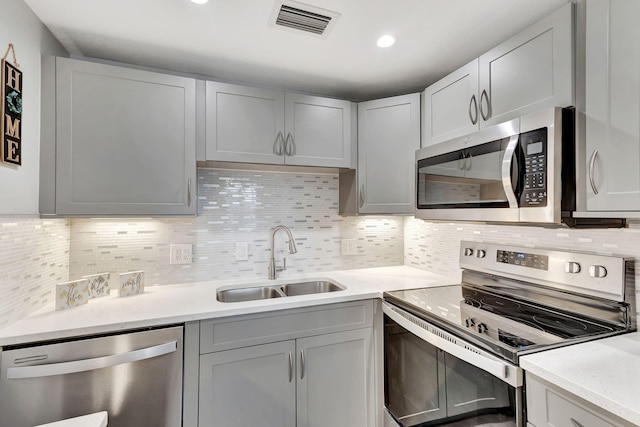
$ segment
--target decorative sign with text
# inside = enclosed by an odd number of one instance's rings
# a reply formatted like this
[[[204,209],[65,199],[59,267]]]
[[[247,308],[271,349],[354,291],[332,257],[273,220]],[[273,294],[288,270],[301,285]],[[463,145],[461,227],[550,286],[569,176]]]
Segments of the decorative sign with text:
[[[23,82],[22,73],[18,68],[13,45],[9,44],[7,51],[1,62],[2,69],[1,74],[0,91],[2,99],[0,111],[2,114],[0,129],[2,136],[2,143],[0,147],[2,161],[6,163],[17,165],[21,165],[22,159],[22,114]],[[13,53],[14,65],[11,65],[6,59],[10,49]]]
[[[104,296],[108,296],[110,292],[110,286],[109,281],[110,277],[110,273],[101,273],[99,274],[84,276],[83,275],[83,279],[87,279],[89,284],[89,289],[91,298],[96,298]]]
[[[144,272],[142,271],[123,273],[119,275],[119,281],[120,283],[118,295],[119,297],[133,295],[144,293]]]
[[[90,298],[88,279],[79,280],[68,282],[56,285],[56,297],[55,306],[56,310],[62,310],[81,305],[86,304]]]

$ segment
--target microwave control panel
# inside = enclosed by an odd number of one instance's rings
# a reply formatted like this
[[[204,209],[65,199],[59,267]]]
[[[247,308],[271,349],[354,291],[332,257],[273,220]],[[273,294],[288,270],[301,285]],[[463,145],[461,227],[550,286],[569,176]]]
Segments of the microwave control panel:
[[[543,128],[520,134],[520,145],[524,153],[525,172],[524,175],[524,185],[519,204],[520,207],[542,207],[547,206],[547,128]]]

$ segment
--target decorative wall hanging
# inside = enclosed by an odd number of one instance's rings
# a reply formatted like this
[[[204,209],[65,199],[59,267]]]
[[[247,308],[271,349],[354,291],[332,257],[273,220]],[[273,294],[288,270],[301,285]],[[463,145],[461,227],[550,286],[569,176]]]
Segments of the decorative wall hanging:
[[[23,77],[16,59],[15,52],[13,44],[9,44],[6,52],[1,62],[2,67],[0,88],[1,100],[1,106],[0,110],[2,117],[0,128],[2,135],[2,143],[0,148],[2,161],[6,163],[17,165],[21,165],[22,159],[21,153],[22,121]],[[6,59],[10,51],[13,53],[13,66]]]

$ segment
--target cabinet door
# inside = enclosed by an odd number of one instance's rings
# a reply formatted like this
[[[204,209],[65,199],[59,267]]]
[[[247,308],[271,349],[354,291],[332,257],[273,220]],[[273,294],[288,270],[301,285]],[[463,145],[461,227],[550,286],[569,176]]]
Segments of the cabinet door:
[[[555,12],[502,43],[479,58],[479,93],[480,127],[491,126],[546,107],[565,107],[574,105],[573,52],[573,4],[567,4]]]
[[[199,427],[238,426],[275,426],[292,427],[296,425],[295,391],[296,385],[294,360],[295,342],[291,340],[281,342],[207,354],[200,356],[199,413]]]
[[[478,91],[478,60],[476,59],[430,86],[424,91],[423,108],[423,116],[422,147],[431,145],[471,133],[479,128]]]
[[[587,211],[640,211],[640,120],[640,27],[637,20],[640,15],[640,2],[628,0],[619,1],[591,0],[587,2],[586,17],[586,76],[585,107],[586,129],[586,168],[588,176],[585,184],[587,193]]]
[[[284,92],[207,81],[206,86],[206,160],[253,163],[284,164]]]
[[[191,79],[108,65],[62,58],[56,59],[56,214],[149,214],[153,215],[192,214],[196,213],[195,142],[195,80]]]
[[[415,151],[420,148],[420,94],[412,94],[365,102],[358,104],[358,121],[359,125],[358,144],[358,193],[359,213],[374,214],[410,214],[414,213],[415,185]]]
[[[351,164],[351,103],[346,101],[305,95],[286,93],[285,98],[285,138],[286,142],[285,151],[285,163],[290,165],[307,166],[336,167],[349,168]]]
[[[375,426],[373,367],[372,328],[367,328],[306,338],[297,340],[298,369],[297,392],[298,408],[297,427],[350,426]]]

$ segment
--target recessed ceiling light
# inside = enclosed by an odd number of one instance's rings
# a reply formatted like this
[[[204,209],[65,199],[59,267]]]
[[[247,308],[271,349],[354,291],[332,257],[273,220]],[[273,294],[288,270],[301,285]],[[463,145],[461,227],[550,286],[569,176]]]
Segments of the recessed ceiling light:
[[[205,4],[209,1],[207,0],[191,0],[193,3],[198,4]]]
[[[396,41],[395,37],[391,35],[383,35],[378,39],[377,44],[379,47],[384,48],[392,46]]]

